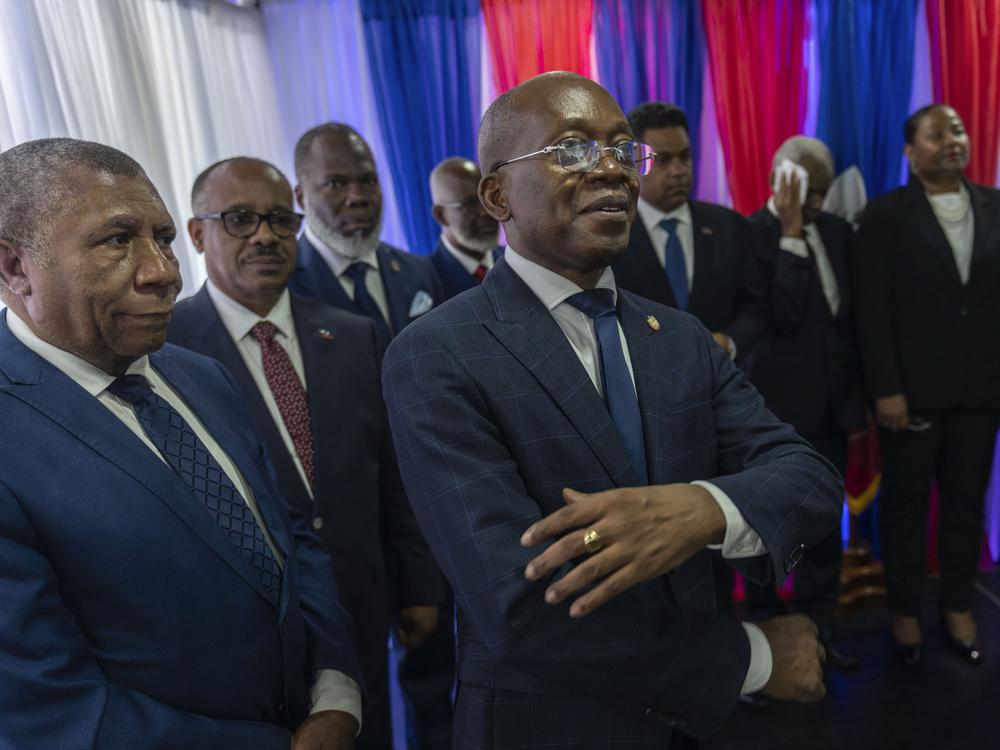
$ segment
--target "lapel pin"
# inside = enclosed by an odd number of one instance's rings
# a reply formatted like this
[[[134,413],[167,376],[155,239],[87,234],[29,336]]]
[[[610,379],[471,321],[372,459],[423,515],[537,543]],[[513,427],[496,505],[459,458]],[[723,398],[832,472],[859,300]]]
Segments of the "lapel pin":
[[[397,273],[401,271],[401,266],[397,259],[392,259],[390,263],[390,267],[392,271]]]
[[[655,316],[650,315],[645,319],[650,329],[655,332],[660,330],[660,324],[658,320]]]
[[[318,328],[317,332],[320,338],[325,341],[329,341],[334,340],[335,336],[330,330],[323,328]]]
[[[702,233],[707,236],[713,236],[713,230],[709,227],[702,227],[701,230]]]

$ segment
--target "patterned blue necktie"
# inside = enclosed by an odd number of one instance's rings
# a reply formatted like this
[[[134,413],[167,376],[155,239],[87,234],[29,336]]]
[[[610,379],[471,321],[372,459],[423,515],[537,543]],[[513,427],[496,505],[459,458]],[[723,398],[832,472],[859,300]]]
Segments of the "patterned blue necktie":
[[[119,377],[107,388],[108,392],[131,404],[145,432],[178,476],[189,485],[194,495],[204,506],[235,545],[259,572],[260,580],[272,603],[277,607],[280,592],[281,571],[252,512],[229,478],[182,416],[164,399],[154,393],[143,375],[133,374]]]
[[[367,288],[366,277],[370,266],[361,260],[353,263],[347,268],[346,273],[354,282],[354,304],[359,313],[373,319],[376,325],[377,333],[383,346],[387,346],[392,338],[391,332],[387,322],[376,302]]]
[[[568,298],[566,302],[582,312],[593,320],[598,342],[599,355],[603,380],[605,401],[640,486],[648,484],[642,420],[636,393],[628,368],[621,342],[612,289],[597,288],[578,293]]]
[[[688,279],[686,262],[677,230],[677,226],[680,221],[676,218],[661,219],[660,225],[668,234],[665,250],[665,270],[674,295],[677,309],[686,310],[688,302]]]

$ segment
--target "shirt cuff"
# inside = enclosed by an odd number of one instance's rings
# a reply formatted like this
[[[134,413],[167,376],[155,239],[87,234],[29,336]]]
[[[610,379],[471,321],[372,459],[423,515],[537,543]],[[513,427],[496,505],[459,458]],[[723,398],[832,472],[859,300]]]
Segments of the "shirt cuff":
[[[745,631],[750,645],[750,661],[747,673],[741,691],[741,695],[753,693],[762,689],[770,679],[773,667],[773,657],[770,645],[762,630],[755,624],[747,622],[741,622]]]
[[[782,237],[779,241],[779,245],[780,249],[787,251],[801,258],[808,258],[809,254],[807,244],[804,239],[792,237]]]
[[[312,709],[309,714],[313,714],[323,711],[340,711],[348,713],[358,721],[358,732],[355,736],[360,733],[362,724],[362,697],[360,686],[352,679],[342,672],[327,669],[319,671],[311,692]]]
[[[707,490],[717,503],[726,520],[726,527],[723,543],[719,545],[709,545],[708,549],[721,550],[723,558],[730,559],[746,558],[767,554],[766,547],[757,533],[751,528],[728,495],[717,486],[709,482],[699,480],[691,483]]]

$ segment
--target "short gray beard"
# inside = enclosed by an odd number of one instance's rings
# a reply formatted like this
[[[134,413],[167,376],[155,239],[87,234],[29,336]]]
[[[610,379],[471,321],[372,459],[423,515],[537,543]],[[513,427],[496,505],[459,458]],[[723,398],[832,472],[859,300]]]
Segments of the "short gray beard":
[[[352,236],[347,236],[329,226],[314,210],[307,199],[304,203],[304,211],[308,226],[320,241],[336,253],[353,261],[359,260],[375,250],[379,244],[382,224],[381,214],[374,229],[368,233],[358,233]]]
[[[466,237],[453,230],[458,245],[475,253],[484,254],[491,252],[497,247],[499,239],[499,232],[488,236],[472,236]]]

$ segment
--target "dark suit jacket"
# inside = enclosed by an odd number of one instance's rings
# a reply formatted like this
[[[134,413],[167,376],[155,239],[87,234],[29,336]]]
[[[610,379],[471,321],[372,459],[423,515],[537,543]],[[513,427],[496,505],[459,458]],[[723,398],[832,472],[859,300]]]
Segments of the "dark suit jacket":
[[[392,334],[396,334],[412,321],[443,300],[440,283],[428,258],[414,255],[381,242],[376,251],[390,314],[389,324]],[[355,314],[360,313],[324,260],[303,234],[299,240],[297,264],[289,284],[290,291],[294,294],[311,298]]]
[[[868,394],[873,399],[898,393],[905,393],[911,410],[932,410],[959,407],[1000,409],[1000,190],[967,183],[975,222],[973,250],[969,282],[962,285],[952,250],[920,184],[914,177],[909,184],[872,201],[866,209],[859,232],[852,265],[857,333]]]
[[[440,281],[443,295],[442,301],[448,300],[464,291],[478,286],[478,282],[475,277],[466,270],[439,239],[432,253],[428,256]],[[494,262],[503,256],[503,247],[498,247],[492,252]]]
[[[205,286],[193,297],[177,304],[168,333],[169,341],[219,360],[235,378],[246,408],[256,425],[289,498],[306,513],[331,552],[342,601],[350,614],[364,670],[369,673],[377,661],[384,664],[386,641],[392,608],[433,603],[443,598],[443,582],[412,514],[400,478],[382,399],[379,374],[380,361],[372,321],[310,299],[292,296],[292,311],[304,364],[314,443],[316,490],[312,501],[259,390],[209,296]]]
[[[818,437],[833,428],[849,431],[864,428],[865,420],[858,361],[852,325],[848,259],[854,232],[846,221],[829,214],[821,214],[815,223],[836,278],[840,300],[837,316],[833,315],[824,294],[814,254],[802,258],[780,248],[781,223],[766,207],[749,217],[757,256],[768,283],[771,322],[745,366],[751,380],[776,416],[792,425],[806,438]]]
[[[525,565],[542,550],[521,548],[519,537],[531,523],[563,506],[562,487],[594,492],[636,484],[632,468],[604,403],[552,315],[502,259],[480,287],[455,298],[401,333],[387,351],[383,372],[387,404],[407,493],[436,558],[454,589],[459,610],[460,680],[486,688],[493,706],[480,721],[460,690],[456,728],[471,742],[493,747],[491,737],[506,737],[496,747],[519,747],[531,740],[589,749],[641,738],[665,742],[675,727],[698,738],[717,730],[739,694],[748,667],[749,645],[739,625],[716,614],[709,552],[704,549],[664,579],[638,585],[580,621],[569,619],[569,602],[551,607],[542,598],[550,579],[532,583],[524,578]],[[619,295],[619,314],[628,344],[643,421],[650,481],[655,484],[710,479],[727,493],[765,543],[771,555],[742,561],[741,566],[754,579],[783,578],[807,546],[836,525],[841,501],[840,477],[807,443],[766,411],[762,400],[695,318],[622,291]],[[559,722],[518,721],[510,704],[540,702]],[[580,728],[601,723],[605,725],[599,738]],[[648,324],[650,314],[659,319],[659,332]],[[636,706],[655,707],[649,716]]]
[[[18,341],[8,330],[6,310],[0,314],[0,570],[0,746],[14,748],[264,748],[288,750],[292,730],[308,715],[310,686],[318,669],[337,669],[361,682],[347,616],[338,603],[329,556],[298,506],[287,503],[235,386],[218,363],[169,344],[149,357],[152,365],[190,406],[247,480],[273,541],[285,557],[279,606],[275,608],[261,591],[258,574],[178,476],[99,401]]]
[[[723,331],[736,343],[738,358],[743,359],[750,353],[766,327],[767,309],[765,284],[753,252],[749,225],[741,215],[723,206],[697,201],[690,201],[694,241],[694,273],[687,310],[712,331]],[[616,282],[620,287],[651,300],[672,307],[677,305],[666,273],[656,254],[641,218],[637,216],[632,226],[628,251],[612,265]]]

